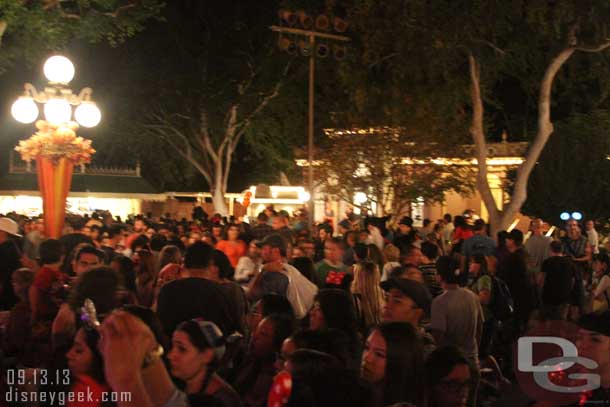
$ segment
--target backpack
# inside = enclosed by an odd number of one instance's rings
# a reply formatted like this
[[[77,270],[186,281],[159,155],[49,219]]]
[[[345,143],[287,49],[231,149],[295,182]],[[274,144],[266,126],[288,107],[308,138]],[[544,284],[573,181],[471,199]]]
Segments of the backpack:
[[[512,317],[514,309],[514,302],[512,296],[508,287],[504,281],[497,277],[491,275],[492,281],[492,292],[489,306],[495,318],[500,321],[506,321]]]

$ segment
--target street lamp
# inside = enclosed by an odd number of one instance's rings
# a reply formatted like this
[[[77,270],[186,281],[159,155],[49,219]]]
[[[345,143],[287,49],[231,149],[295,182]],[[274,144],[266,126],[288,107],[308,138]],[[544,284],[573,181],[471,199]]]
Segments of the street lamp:
[[[283,9],[278,12],[281,26],[270,26],[271,30],[280,33],[279,47],[294,56],[299,48],[302,55],[309,58],[309,80],[308,103],[308,188],[310,196],[309,203],[309,226],[311,231],[314,224],[314,212],[315,206],[313,172],[313,155],[314,105],[315,58],[324,58],[330,54],[330,48],[326,43],[321,43],[316,46],[316,40],[347,42],[350,41],[349,37],[328,33],[331,27],[331,22],[329,17],[325,15],[320,15],[315,18],[309,16],[303,11],[294,12]],[[332,25],[336,32],[342,33],[347,30],[347,23],[339,17],[335,17]],[[345,55],[345,47],[335,47],[334,57],[338,60],[343,59]],[[282,36],[282,34],[291,35],[297,37],[305,37],[302,41],[296,42]],[[302,28],[294,28],[299,22]],[[315,30],[311,30],[312,25]]]
[[[101,113],[98,107],[91,99],[92,89],[87,87],[83,89],[78,94],[73,94],[71,89],[67,85],[74,78],[75,68],[71,61],[63,56],[56,55],[51,57],[45,62],[43,70],[45,75],[49,82],[43,91],[39,91],[30,83],[24,84],[24,94],[15,101],[11,108],[11,113],[16,120],[22,123],[32,123],[39,117],[39,109],[36,103],[43,105],[44,120],[52,124],[59,124],[71,122],[73,116],[77,123],[85,127],[95,127],[101,120]],[[72,106],[76,109],[73,115]]]
[[[28,161],[35,160],[38,177],[38,183],[43,205],[43,214],[45,226],[45,235],[51,238],[59,238],[62,234],[65,216],[66,200],[70,190],[74,166],[88,164],[95,151],[91,146],[91,141],[77,136],[76,131],[79,126],[94,127],[101,121],[101,111],[91,99],[92,88],[85,88],[75,95],[67,85],[74,77],[75,69],[71,61],[65,57],[57,55],[51,57],[45,62],[43,70],[49,82],[43,91],[38,91],[30,82],[24,85],[25,92],[12,104],[11,111],[14,118],[21,123],[31,123],[36,121],[36,133],[26,140],[22,140],[15,149],[20,153],[23,160]],[[37,104],[42,105],[44,120],[37,120],[41,111]]]

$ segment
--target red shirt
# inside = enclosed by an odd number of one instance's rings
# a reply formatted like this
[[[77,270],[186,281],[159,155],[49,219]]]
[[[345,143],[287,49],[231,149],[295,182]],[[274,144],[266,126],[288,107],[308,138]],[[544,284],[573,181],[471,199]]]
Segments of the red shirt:
[[[246,254],[247,248],[245,242],[240,240],[233,242],[226,240],[221,240],[216,244],[216,249],[222,251],[228,258],[233,268],[235,268],[240,258]]]
[[[60,271],[44,266],[40,268],[32,285],[40,291],[40,300],[38,312],[37,314],[44,319],[54,317],[63,301],[64,285],[67,277]]]
[[[66,405],[69,407],[97,407],[102,405],[105,397],[108,401],[112,400],[109,393],[111,389],[105,385],[99,383],[88,375],[80,375],[76,378],[76,382],[72,386],[71,390],[74,394],[74,401],[70,402],[68,401]],[[92,401],[87,400],[89,396]]]

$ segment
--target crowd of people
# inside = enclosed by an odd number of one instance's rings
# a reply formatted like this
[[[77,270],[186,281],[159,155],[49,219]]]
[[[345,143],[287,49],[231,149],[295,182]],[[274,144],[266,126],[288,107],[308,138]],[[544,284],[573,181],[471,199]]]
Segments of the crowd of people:
[[[581,326],[581,336],[596,339],[578,341],[579,355],[598,361],[602,387],[582,396],[585,403],[607,402],[610,385],[610,259],[591,222],[583,229],[572,219],[560,235],[546,236],[543,222],[534,218],[526,235],[517,228],[490,238],[487,224],[470,212],[414,227],[411,217],[403,217],[391,228],[386,218],[361,218],[350,215],[336,225],[326,221],[309,230],[306,223],[269,207],[249,224],[238,218],[209,217],[199,210],[191,221],[139,216],[124,222],[107,213],[68,217],[66,233],[58,239],[46,238],[43,221],[10,214],[0,218],[0,352],[3,395],[10,391],[31,394],[63,394],[90,391],[94,401],[66,403],[73,406],[269,406],[381,406],[454,407],[495,405],[515,382],[513,344],[531,328],[549,321],[571,321]],[[100,394],[111,391],[130,395],[128,400],[101,400]],[[529,400],[525,405],[550,406],[546,400]],[[50,404],[38,399],[33,405]]]

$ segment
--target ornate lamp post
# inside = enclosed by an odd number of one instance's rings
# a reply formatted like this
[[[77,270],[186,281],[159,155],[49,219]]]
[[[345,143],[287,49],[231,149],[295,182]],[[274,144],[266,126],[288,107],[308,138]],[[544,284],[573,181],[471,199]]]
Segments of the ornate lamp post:
[[[65,215],[66,200],[70,187],[74,165],[81,165],[90,162],[91,156],[95,151],[91,147],[91,141],[75,135],[80,123],[83,127],[94,127],[101,121],[101,111],[91,99],[92,88],[84,88],[77,95],[67,86],[74,76],[75,70],[71,61],[65,57],[57,55],[49,58],[44,65],[44,73],[50,83],[40,93],[30,82],[24,85],[25,93],[12,104],[11,112],[14,118],[21,123],[31,123],[36,121],[37,132],[27,140],[21,141],[16,149],[25,161],[36,160],[39,187],[43,201],[43,210],[46,235],[53,238],[61,236]],[[40,114],[38,104],[42,105],[45,120],[36,120]]]

